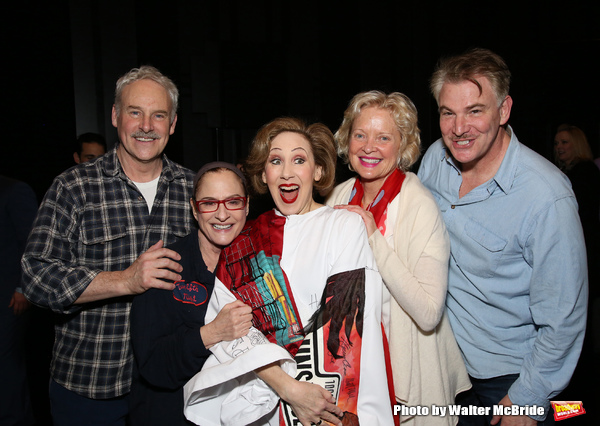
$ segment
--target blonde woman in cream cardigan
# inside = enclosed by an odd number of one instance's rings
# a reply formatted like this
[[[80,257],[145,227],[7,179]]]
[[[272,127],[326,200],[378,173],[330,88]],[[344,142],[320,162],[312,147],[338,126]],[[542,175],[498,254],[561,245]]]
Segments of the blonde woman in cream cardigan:
[[[382,320],[389,343],[389,352],[393,375],[396,400],[407,407],[425,406],[429,408],[429,416],[401,416],[401,423],[416,425],[455,425],[458,419],[447,411],[445,416],[433,416],[431,406],[445,407],[454,404],[455,396],[471,386],[463,361],[445,313],[449,251],[449,239],[438,207],[432,195],[421,183],[416,175],[407,171],[420,155],[420,141],[416,109],[411,100],[401,93],[386,94],[376,91],[359,93],[351,101],[345,113],[343,122],[335,136],[340,156],[358,176],[338,185],[328,197],[327,204],[359,213],[365,222],[378,268],[385,283]]]

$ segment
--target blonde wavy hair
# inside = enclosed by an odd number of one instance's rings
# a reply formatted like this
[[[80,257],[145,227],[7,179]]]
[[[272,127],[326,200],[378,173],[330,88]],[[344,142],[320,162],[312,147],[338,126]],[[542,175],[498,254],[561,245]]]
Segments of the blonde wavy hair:
[[[408,171],[413,164],[417,161],[421,153],[421,142],[417,110],[412,101],[405,94],[394,92],[389,94],[379,91],[369,91],[359,93],[353,97],[344,113],[344,118],[340,127],[334,135],[338,154],[352,171],[348,156],[349,146],[354,122],[364,108],[373,107],[388,110],[401,136],[400,147],[397,162],[398,167],[403,171]]]

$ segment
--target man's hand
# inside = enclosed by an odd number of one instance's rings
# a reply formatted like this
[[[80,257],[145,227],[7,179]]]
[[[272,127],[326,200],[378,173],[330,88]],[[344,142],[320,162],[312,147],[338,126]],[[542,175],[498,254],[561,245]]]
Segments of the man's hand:
[[[25,297],[22,293],[15,291],[8,306],[8,307],[13,309],[15,315],[19,315],[26,311],[30,306],[31,304]]]
[[[182,258],[179,254],[172,250],[163,247],[163,241],[160,240],[137,258],[125,271],[123,271],[125,282],[130,294],[140,294],[151,288],[156,288],[169,290],[173,290],[175,281],[181,280],[181,275],[182,268],[178,261]]]
[[[537,426],[537,421],[528,416],[522,415],[502,415],[504,416],[495,415],[491,421],[491,425],[499,424],[502,426]],[[514,405],[510,399],[507,394],[497,405],[510,406]]]
[[[173,290],[175,286],[173,282],[181,280],[180,272],[182,268],[178,261],[182,258],[179,254],[172,250],[163,247],[162,239],[152,246],[142,254],[124,271],[104,271],[99,273],[75,302],[77,305],[115,297],[140,294],[151,288],[156,288],[168,290]]]
[[[204,345],[208,348],[222,341],[231,341],[246,335],[252,324],[252,309],[241,301],[237,300],[224,306],[213,321],[200,328],[200,332]]]

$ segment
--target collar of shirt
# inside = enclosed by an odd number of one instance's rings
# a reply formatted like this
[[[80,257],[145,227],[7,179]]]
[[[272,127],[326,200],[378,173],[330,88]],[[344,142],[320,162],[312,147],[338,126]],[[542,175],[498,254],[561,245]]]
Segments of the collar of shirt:
[[[503,160],[498,170],[492,179],[476,188],[456,202],[457,205],[470,203],[476,201],[489,197],[499,187],[504,193],[508,194],[512,188],[518,166],[521,148],[515,135],[510,126],[507,126],[506,132],[510,135],[510,140],[508,148]],[[457,176],[460,176],[461,170],[458,164],[450,154],[446,148],[442,152],[443,157],[442,161],[456,170]],[[459,178],[459,186],[463,179]]]
[[[131,179],[124,173],[117,155],[118,142],[114,148],[109,151],[103,158],[102,171],[106,176],[117,177],[117,176],[127,181],[131,181]],[[185,175],[181,168],[173,167],[173,164],[163,152],[162,157],[163,166],[161,174],[161,180],[166,179],[169,183],[175,179],[184,179]]]

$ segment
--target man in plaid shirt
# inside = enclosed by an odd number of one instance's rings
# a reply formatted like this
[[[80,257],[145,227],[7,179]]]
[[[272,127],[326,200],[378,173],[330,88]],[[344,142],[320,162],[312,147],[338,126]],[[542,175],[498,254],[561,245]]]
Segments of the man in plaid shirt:
[[[134,68],[118,80],[111,120],[118,132],[119,144],[106,155],[71,168],[57,177],[46,194],[38,213],[22,260],[25,296],[32,302],[57,313],[51,370],[50,399],[54,423],[58,425],[102,424],[125,424],[128,408],[127,395],[130,389],[133,361],[130,339],[129,313],[133,296],[153,287],[172,290],[174,281],[180,280],[179,254],[164,247],[191,233],[194,224],[189,203],[194,173],[167,159],[162,153],[177,122],[178,90],[171,80],[152,67]]]

